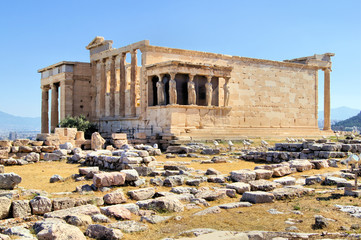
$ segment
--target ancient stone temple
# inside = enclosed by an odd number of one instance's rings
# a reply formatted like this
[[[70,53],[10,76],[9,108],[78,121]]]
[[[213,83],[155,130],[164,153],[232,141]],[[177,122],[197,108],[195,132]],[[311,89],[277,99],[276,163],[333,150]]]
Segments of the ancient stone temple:
[[[335,55],[331,53],[287,60],[282,62],[163,47],[153,46],[146,40],[135,43],[119,48],[112,48],[113,42],[97,36],[86,48],[90,51],[90,63],[70,62],[63,62],[41,69],[42,107],[42,133],[49,132],[49,90],[51,90],[51,130],[55,127],[59,120],[58,103],[60,95],[60,120],[69,115],[84,115],[94,122],[98,123],[101,134],[106,137],[112,133],[132,129],[143,132],[148,136],[163,135],[188,136],[194,138],[236,138],[241,136],[282,135],[296,135],[301,136],[325,134],[330,131],[330,83],[331,57]],[[324,71],[324,107],[325,116],[324,133],[318,129],[318,70]]]

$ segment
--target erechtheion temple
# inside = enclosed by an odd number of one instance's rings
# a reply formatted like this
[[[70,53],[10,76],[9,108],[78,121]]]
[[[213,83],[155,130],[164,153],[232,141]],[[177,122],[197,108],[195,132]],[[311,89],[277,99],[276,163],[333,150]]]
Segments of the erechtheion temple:
[[[49,90],[51,95],[50,131],[54,129],[60,120],[68,116],[83,115],[99,125],[99,132],[106,137],[115,132],[133,128],[151,135],[164,135],[189,136],[195,138],[206,138],[271,135],[318,135],[330,132],[330,82],[331,58],[335,54],[329,53],[288,60],[282,62],[179,49],[153,46],[146,40],[138,42],[119,48],[112,48],[113,42],[97,36],[86,48],[90,51],[90,63],[64,61],[39,70],[41,74],[42,102],[42,133],[49,133]],[[318,70],[324,71],[324,131],[318,130]]]

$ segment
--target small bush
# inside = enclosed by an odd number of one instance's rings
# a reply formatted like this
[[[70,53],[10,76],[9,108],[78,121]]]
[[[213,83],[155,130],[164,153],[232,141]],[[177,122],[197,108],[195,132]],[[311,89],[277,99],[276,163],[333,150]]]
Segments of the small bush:
[[[298,210],[302,209],[301,208],[299,204],[297,204],[293,206],[293,209],[298,211]]]
[[[64,119],[59,123],[59,127],[68,128],[77,128],[78,131],[83,131],[86,139],[90,139],[92,134],[93,133],[97,131],[97,126],[86,119],[86,117],[81,115],[82,116],[70,117],[72,116],[67,117]]]

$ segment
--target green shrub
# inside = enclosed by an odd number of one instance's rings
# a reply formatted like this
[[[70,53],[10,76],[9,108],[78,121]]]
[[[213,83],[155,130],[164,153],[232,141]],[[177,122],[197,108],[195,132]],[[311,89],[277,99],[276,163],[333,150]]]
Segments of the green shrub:
[[[58,126],[60,127],[67,128],[77,128],[78,131],[83,131],[86,139],[90,139],[92,134],[93,133],[97,131],[97,126],[86,119],[86,117],[81,115],[82,116],[73,117],[71,116],[67,117],[60,122]]]

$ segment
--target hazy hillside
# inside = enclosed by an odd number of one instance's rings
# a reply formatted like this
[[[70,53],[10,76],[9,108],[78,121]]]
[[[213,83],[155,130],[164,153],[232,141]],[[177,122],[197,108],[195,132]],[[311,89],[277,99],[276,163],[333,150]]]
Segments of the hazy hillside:
[[[361,109],[356,109],[345,107],[338,107],[340,108],[335,108],[331,109],[331,120],[332,122],[337,121],[341,121],[347,119],[356,115],[361,111]],[[324,118],[324,112],[319,110],[318,115],[319,120],[323,120]]]
[[[332,129],[337,130],[345,130],[343,129],[353,127],[355,126],[359,128],[361,128],[361,113],[360,111],[357,115],[343,121],[337,122],[336,124],[332,125]]]
[[[9,114],[0,111],[0,130],[4,131],[5,130],[18,131],[25,130],[40,130],[41,125],[41,119],[40,117],[34,118],[26,117],[22,117],[16,116]]]

